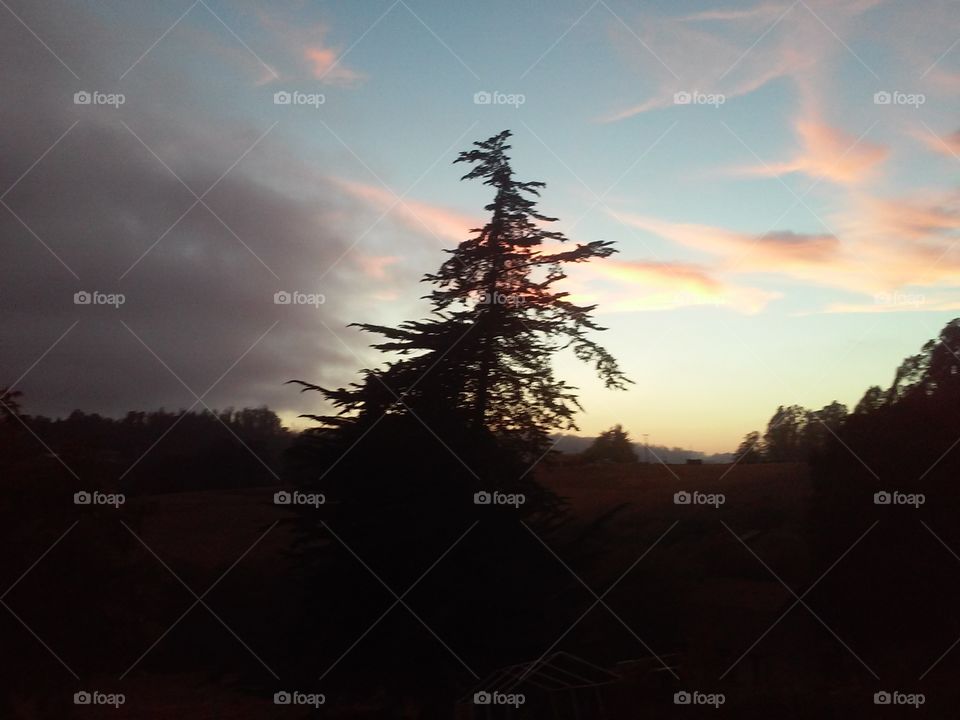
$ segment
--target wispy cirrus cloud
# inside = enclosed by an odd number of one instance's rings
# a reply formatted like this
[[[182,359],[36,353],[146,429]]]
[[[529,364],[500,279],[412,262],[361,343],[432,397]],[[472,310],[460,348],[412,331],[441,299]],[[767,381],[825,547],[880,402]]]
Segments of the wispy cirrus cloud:
[[[855,136],[821,122],[798,120],[795,127],[802,147],[791,160],[768,163],[761,163],[729,170],[730,174],[763,177],[778,177],[793,173],[802,173],[816,179],[824,179],[840,184],[852,185],[862,183],[874,177],[878,168],[888,158],[889,150],[885,146]]]
[[[879,198],[868,195],[857,196],[850,205],[830,219],[839,234],[809,234],[782,231],[754,234],[700,224],[675,222],[624,212],[611,213],[622,222],[678,244],[714,256],[709,265],[718,278],[757,273],[800,281],[801,286],[820,286],[864,295],[870,298],[862,307],[872,307],[878,294],[929,291],[960,287],[960,197],[955,193],[919,193],[912,197]],[[936,310],[932,304],[898,303],[897,310]],[[861,306],[855,302],[830,305],[831,311]],[[937,307],[947,308],[952,300],[948,296]]]
[[[950,133],[940,135],[925,125],[922,129],[914,129],[910,133],[913,137],[921,142],[926,148],[932,152],[955,159],[960,160],[960,130]]]
[[[672,222],[628,212],[611,211],[612,215],[623,223],[655,234],[684,246],[720,256],[743,270],[771,271],[808,266],[820,267],[836,260],[840,246],[838,238],[830,234],[800,234],[789,231],[774,231],[760,235],[733,231],[702,224]]]
[[[616,122],[647,112],[672,106],[676,92],[696,90],[725,96],[727,100],[750,94],[777,80],[788,79],[800,85],[809,85],[809,77],[823,67],[839,52],[846,52],[836,37],[855,27],[853,21],[880,4],[883,0],[811,0],[807,3],[764,3],[751,8],[714,9],[682,16],[665,17],[646,12],[634,24],[643,43],[620,24],[612,25],[611,40],[628,64],[636,68],[640,77],[653,78],[656,88],[643,99],[607,113],[600,121]],[[661,62],[651,61],[653,53]]]
[[[268,10],[260,8],[256,12],[261,26],[273,36],[274,46],[284,48],[288,60],[287,64],[291,69],[285,75],[295,76],[306,72],[314,79],[324,84],[351,87],[366,79],[366,75],[345,63],[343,48],[327,40],[332,31],[329,24],[321,22],[303,24],[301,19],[291,20],[274,8]]]

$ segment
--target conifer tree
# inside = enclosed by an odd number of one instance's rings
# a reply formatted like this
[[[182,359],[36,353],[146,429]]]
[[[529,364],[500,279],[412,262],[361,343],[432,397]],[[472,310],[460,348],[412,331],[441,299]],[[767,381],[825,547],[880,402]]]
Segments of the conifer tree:
[[[611,242],[595,241],[565,249],[566,236],[546,227],[555,220],[536,209],[543,182],[521,182],[515,178],[508,154],[510,131],[504,131],[461,153],[455,161],[473,166],[462,180],[480,180],[494,190],[494,198],[484,209],[491,214],[487,223],[453,249],[438,271],[422,278],[435,286],[428,296],[434,311],[427,319],[403,322],[397,328],[363,323],[355,326],[386,338],[372,347],[400,355],[383,369],[365,370],[363,381],[335,391],[297,380],[304,388],[321,391],[341,413],[336,417],[311,416],[330,427],[376,422],[383,414],[410,411],[426,419],[455,415],[458,422],[533,454],[542,450],[552,429],[576,429],[574,414],[580,408],[574,388],[555,376],[551,363],[552,355],[569,347],[581,361],[592,363],[608,388],[625,389],[629,382],[609,353],[589,336],[591,332],[603,330],[591,317],[596,305],[577,305],[555,286],[567,276],[563,266],[611,256],[615,251]]]
[[[371,622],[384,612],[383,589],[367,568],[391,588],[416,588],[411,601],[443,642],[484,671],[537,655],[556,638],[551,623],[543,621],[553,599],[573,591],[574,579],[543,560],[543,547],[529,536],[532,531],[573,563],[586,550],[585,531],[572,536],[558,532],[571,521],[563,500],[539,482],[530,468],[543,455],[551,429],[574,427],[575,389],[554,376],[551,357],[564,347],[592,364],[609,387],[624,388],[628,382],[612,357],[589,336],[600,328],[591,317],[594,307],[576,305],[556,286],[565,277],[563,266],[613,254],[611,243],[594,242],[565,249],[563,235],[545,228],[554,220],[536,210],[542,183],[516,181],[507,156],[509,132],[503,132],[460,154],[456,161],[472,166],[463,179],[479,179],[494,190],[488,221],[457,246],[436,272],[426,276],[433,314],[392,327],[364,324],[358,327],[383,338],[374,347],[393,356],[384,366],[363,371],[360,381],[336,390],[300,381],[303,389],[320,391],[340,414],[314,417],[321,426],[302,433],[287,457],[286,478],[301,491],[321,493],[329,502],[318,509],[305,505],[294,507],[295,557],[305,579],[304,664],[336,664],[337,686],[368,694],[371,682],[392,694],[410,693],[418,682],[438,683],[431,692],[445,692],[467,678],[452,676],[449,653],[412,617],[391,612],[374,632],[367,633]],[[483,503],[491,490],[519,500],[515,506]],[[456,541],[456,548],[438,564],[438,557]],[[364,641],[351,651],[361,633]]]

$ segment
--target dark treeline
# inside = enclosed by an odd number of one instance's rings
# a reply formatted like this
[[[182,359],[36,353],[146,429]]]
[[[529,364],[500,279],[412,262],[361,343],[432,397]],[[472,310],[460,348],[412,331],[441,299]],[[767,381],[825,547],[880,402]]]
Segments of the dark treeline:
[[[929,668],[960,634],[960,562],[954,554],[960,552],[960,494],[957,490],[960,462],[960,319],[954,319],[916,354],[903,360],[889,388],[871,387],[825,445],[811,460],[815,485],[812,525],[813,545],[823,563],[831,563],[864,533],[869,532],[843,569],[823,587],[833,612],[844,617],[851,629],[850,641],[881,658],[886,672],[902,673],[904,668]],[[956,669],[955,658],[949,655],[937,671],[942,679]]]
[[[851,414],[838,402],[812,412],[797,406],[778,407],[765,433],[749,433],[737,453],[739,462],[808,461],[814,488],[809,513],[809,543],[818,565],[824,569],[843,558],[838,570],[816,586],[810,599],[829,626],[845,628],[843,637],[887,683],[892,678],[916,688],[922,670],[932,668],[960,632],[960,523],[960,493],[956,490],[960,469],[960,319],[952,320],[915,355],[906,358],[896,370],[890,387],[870,386]],[[956,670],[955,659],[948,654],[937,669],[941,678]]]
[[[64,464],[89,483],[88,489],[113,490],[132,495],[149,493],[259,486],[276,483],[283,455],[293,436],[282,425],[276,413],[266,408],[254,408],[194,411],[131,411],[119,419],[76,410],[66,417],[56,419],[23,413],[24,398],[18,393],[0,391],[0,463],[11,476],[36,476],[47,468],[56,477],[61,477]]]
[[[748,433],[734,454],[734,461],[741,463],[772,462],[804,462],[825,449],[832,437],[840,428],[849,414],[848,408],[843,404],[835,401],[818,410],[810,410],[797,405],[779,406],[769,421],[766,431],[762,434],[757,431]]]

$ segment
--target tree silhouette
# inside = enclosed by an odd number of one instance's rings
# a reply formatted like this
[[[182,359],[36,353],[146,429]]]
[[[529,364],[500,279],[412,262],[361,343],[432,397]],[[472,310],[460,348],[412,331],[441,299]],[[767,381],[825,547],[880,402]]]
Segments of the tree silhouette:
[[[767,459],[773,462],[791,462],[805,460],[805,453],[803,437],[808,410],[794,404],[792,406],[779,406],[769,422],[767,430],[764,436],[764,446]]]
[[[460,154],[456,161],[474,166],[462,179],[480,179],[496,191],[492,202],[485,207],[491,219],[455,248],[436,273],[426,275],[423,280],[436,286],[427,297],[433,306],[433,317],[392,327],[362,323],[355,326],[387,338],[372,347],[401,356],[381,370],[365,370],[363,381],[335,391],[297,380],[305,389],[318,390],[340,410],[340,417],[313,417],[329,427],[341,427],[348,416],[361,423],[374,421],[387,412],[435,414],[438,408],[454,411],[461,421],[533,456],[546,448],[550,429],[576,429],[573,415],[580,407],[573,388],[555,376],[550,362],[554,353],[569,347],[580,360],[592,363],[608,388],[625,389],[629,382],[609,353],[588,336],[591,331],[603,330],[591,317],[596,305],[579,306],[554,286],[566,277],[563,266],[609,256],[615,252],[610,242],[595,241],[566,250],[545,249],[544,242],[564,243],[568,238],[543,226],[556,220],[537,211],[537,198],[545,183],[515,180],[508,154],[510,131],[505,131]]]
[[[762,439],[759,432],[752,431],[746,435],[734,454],[734,461],[737,463],[744,463],[749,464],[763,462],[764,458],[764,448]]]
[[[623,463],[636,463],[638,459],[632,443],[629,438],[628,433],[623,430],[622,426],[619,424],[601,433],[583,453],[584,459],[592,462],[605,461]]]
[[[287,478],[302,491],[323,493],[330,503],[320,512],[305,506],[291,508],[308,607],[302,648],[306,680],[316,665],[335,663],[338,687],[369,697],[372,685],[389,696],[441,696],[469,678],[457,674],[463,670],[414,618],[394,613],[342,661],[337,659],[384,610],[384,589],[367,569],[396,591],[413,588],[409,602],[434,632],[470,664],[482,670],[534,657],[553,641],[545,615],[561,612],[551,600],[573,589],[572,579],[543,561],[543,548],[530,534],[546,539],[572,563],[585,544],[555,532],[568,521],[562,500],[536,481],[532,468],[545,453],[551,428],[575,428],[576,389],[554,376],[551,357],[565,347],[594,366],[607,387],[623,389],[629,383],[611,355],[588,336],[601,328],[592,318],[593,306],[576,305],[556,285],[566,276],[562,266],[612,255],[612,243],[594,242],[559,251],[546,245],[565,242],[563,234],[543,228],[555,219],[538,212],[536,202],[544,183],[516,181],[507,155],[509,132],[503,132],[460,154],[456,160],[473,166],[461,179],[479,179],[494,190],[489,221],[458,245],[435,273],[426,275],[433,314],[392,327],[360,323],[359,328],[384,338],[372,347],[393,356],[380,368],[363,370],[360,381],[335,390],[302,381],[292,381],[329,399],[338,414],[310,415],[320,426],[304,432],[288,456]],[[484,505],[477,497],[490,497],[489,490],[525,498],[517,507]],[[436,560],[456,541],[455,562]]]
[[[821,452],[832,438],[839,432],[842,425],[848,415],[848,408],[843,404],[835,401],[816,411],[807,411],[801,435],[801,448],[803,455],[802,459],[806,459],[815,453]]]
[[[952,549],[960,546],[960,533],[956,520],[960,511],[960,499],[956,479],[960,473],[960,416],[957,412],[960,390],[960,318],[949,321],[938,336],[900,364],[888,389],[871,387],[834,435],[827,437],[824,451],[813,461],[812,538],[820,562],[833,562],[872,522],[881,524],[869,539],[871,550],[849,566],[844,578],[830,578],[818,588],[824,605],[850,633],[849,642],[875,659],[871,661],[878,673],[906,682],[906,669],[914,664],[927,666],[938,654],[945,616],[955,622],[960,583],[953,554],[929,552],[931,541]],[[878,639],[876,628],[896,625],[905,641],[893,649]],[[878,500],[878,496],[899,493],[906,496],[923,495],[926,502],[916,507]],[[950,669],[938,667],[938,672],[956,674],[956,657]]]
[[[855,407],[854,414],[859,415],[867,414],[876,410],[884,404],[885,398],[885,394],[881,387],[875,385],[868,388],[861,399]]]

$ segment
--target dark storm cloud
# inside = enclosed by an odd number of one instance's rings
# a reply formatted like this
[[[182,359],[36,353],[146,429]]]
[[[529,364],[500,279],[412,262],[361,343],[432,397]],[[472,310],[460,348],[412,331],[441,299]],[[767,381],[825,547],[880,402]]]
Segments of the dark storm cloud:
[[[2,130],[0,193],[8,190],[0,214],[4,277],[0,300],[5,325],[0,347],[0,385],[14,383],[73,323],[77,324],[19,383],[28,413],[62,414],[78,408],[114,414],[133,408],[190,407],[195,398],[151,352],[155,353],[195,392],[202,393],[247,352],[205,400],[212,406],[268,404],[277,409],[315,409],[316,397],[301,397],[282,381],[299,376],[327,382],[345,377],[358,362],[323,326],[339,331],[350,318],[342,311],[357,284],[346,261],[325,275],[357,234],[336,220],[349,213],[350,202],[292,149],[281,119],[268,112],[243,113],[243,98],[236,108],[217,106],[225,100],[177,66],[164,67],[171,53],[147,56],[121,86],[115,80],[163,29],[147,25],[123,32],[109,24],[107,15],[22,3],[10,5],[65,61],[63,65],[9,14],[0,21],[0,126]],[[76,90],[125,93],[125,102],[118,107],[73,104]],[[274,304],[274,294],[281,290],[324,294],[325,304],[319,307]],[[77,291],[124,295],[121,307],[74,304]],[[210,64],[230,56],[211,48]]]

